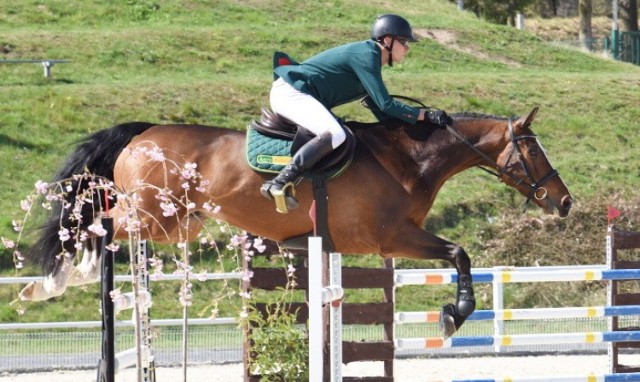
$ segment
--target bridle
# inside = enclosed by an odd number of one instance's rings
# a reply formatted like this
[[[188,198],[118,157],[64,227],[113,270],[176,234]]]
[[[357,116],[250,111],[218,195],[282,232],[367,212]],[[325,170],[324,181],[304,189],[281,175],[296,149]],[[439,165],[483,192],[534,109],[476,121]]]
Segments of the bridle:
[[[537,181],[533,176],[529,166],[523,159],[522,151],[518,142],[522,140],[531,139],[537,140],[537,135],[524,135],[516,136],[513,130],[512,118],[508,118],[508,126],[511,142],[513,147],[504,166],[500,166],[497,162],[471,144],[467,139],[462,136],[452,127],[447,124],[447,130],[454,136],[463,142],[486,161],[492,167],[498,171],[495,171],[482,165],[478,165],[479,168],[495,176],[499,179],[506,175],[514,181],[516,186],[524,184],[529,188],[526,204],[533,199],[540,200],[544,199],[548,196],[548,192],[544,185],[552,178],[559,175],[558,171],[553,168],[547,172],[547,173]],[[525,177],[518,177],[508,171],[508,165],[515,153],[525,173]]]

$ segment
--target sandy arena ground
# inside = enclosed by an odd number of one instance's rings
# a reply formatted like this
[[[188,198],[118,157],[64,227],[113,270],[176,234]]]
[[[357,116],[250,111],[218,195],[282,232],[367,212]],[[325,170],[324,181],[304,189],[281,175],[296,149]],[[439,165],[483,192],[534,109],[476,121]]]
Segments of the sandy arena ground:
[[[543,356],[524,356],[469,358],[401,359],[395,361],[395,381],[400,382],[411,382],[444,381],[453,379],[521,377],[577,376],[600,375],[608,373],[608,359],[606,355],[547,355]],[[83,371],[57,371],[42,373],[16,374],[0,374],[0,382],[96,382],[96,371],[91,370]],[[242,364],[229,364],[227,365],[190,366],[187,371],[187,382],[242,382]],[[342,374],[346,376],[375,376],[382,375],[382,362],[359,362],[345,366]],[[156,372],[157,382],[176,382],[183,381],[182,368],[159,368]],[[135,369],[128,369],[116,375],[116,382],[136,382]]]

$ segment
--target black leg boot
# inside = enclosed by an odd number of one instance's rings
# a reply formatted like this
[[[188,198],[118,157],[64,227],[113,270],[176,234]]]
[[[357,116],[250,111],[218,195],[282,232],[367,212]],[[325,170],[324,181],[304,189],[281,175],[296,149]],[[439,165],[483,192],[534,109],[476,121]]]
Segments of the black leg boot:
[[[304,172],[310,169],[320,160],[333,151],[331,139],[331,134],[327,132],[321,135],[315,137],[301,147],[294,155],[290,163],[282,169],[278,175],[272,180],[265,182],[260,189],[261,194],[267,198],[276,200],[277,211],[281,213],[287,213],[289,209],[294,209],[298,207],[298,202],[295,198],[295,191],[294,187]]]

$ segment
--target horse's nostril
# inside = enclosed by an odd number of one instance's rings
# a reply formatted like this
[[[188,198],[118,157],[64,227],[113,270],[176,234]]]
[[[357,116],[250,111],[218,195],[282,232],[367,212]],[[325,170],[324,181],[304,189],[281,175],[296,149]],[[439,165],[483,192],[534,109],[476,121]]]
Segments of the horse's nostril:
[[[573,200],[571,196],[567,195],[568,196],[563,197],[561,201],[562,207],[566,208],[567,209],[571,208],[572,204],[573,204]]]

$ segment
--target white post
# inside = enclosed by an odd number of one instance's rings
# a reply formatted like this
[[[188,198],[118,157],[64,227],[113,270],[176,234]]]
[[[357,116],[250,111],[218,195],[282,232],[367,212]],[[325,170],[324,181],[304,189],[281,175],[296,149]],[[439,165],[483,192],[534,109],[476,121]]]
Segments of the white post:
[[[524,30],[525,28],[525,19],[523,14],[521,13],[517,13],[516,18],[516,26],[518,30]]]
[[[613,248],[614,242],[612,225],[610,223],[607,230],[606,243],[606,264],[608,269],[613,269]],[[607,350],[609,370],[613,374],[615,371],[615,366],[613,361],[614,353],[614,343],[610,341],[607,345]],[[607,306],[613,306],[613,281],[609,280],[607,283]],[[614,327],[614,317],[607,317],[607,330],[611,332]]]
[[[341,284],[341,253],[330,253],[329,267],[330,267],[328,286],[324,286],[322,281],[324,272],[322,257],[322,237],[309,237],[308,280],[309,316],[309,376],[310,382],[323,382],[324,364],[323,360],[324,344],[324,332],[325,324],[323,314],[323,304],[330,304],[329,342],[330,370],[330,382],[342,382],[342,317],[341,300],[343,296],[343,290]]]
[[[457,2],[458,10],[460,11],[464,10],[464,0],[457,0]]]
[[[504,284],[500,282],[495,277],[492,283],[493,301],[493,311],[500,311],[504,309]],[[500,336],[504,334],[504,321],[496,317],[494,320],[494,336]],[[501,347],[497,342],[494,346],[494,350],[497,352],[501,352]],[[496,272],[500,272],[505,267],[494,267]]]
[[[308,244],[309,248],[308,259],[308,275],[309,317],[309,372],[310,382],[322,382],[323,378],[323,358],[322,291],[322,237],[309,237]]]
[[[341,267],[341,254],[333,252],[330,255],[330,278],[329,282],[332,287],[340,288],[340,296],[337,300],[331,301],[330,330],[330,352],[331,382],[342,382],[342,307],[341,300],[342,296]]]

